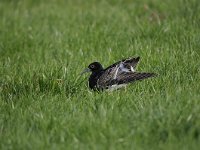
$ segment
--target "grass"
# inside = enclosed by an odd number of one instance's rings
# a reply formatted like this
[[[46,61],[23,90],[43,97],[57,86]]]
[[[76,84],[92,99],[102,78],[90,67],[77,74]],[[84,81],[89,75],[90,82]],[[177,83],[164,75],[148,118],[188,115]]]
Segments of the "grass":
[[[194,149],[200,148],[200,80],[199,76],[200,72],[200,27],[200,2],[196,0],[169,0],[165,1],[157,0],[148,1],[144,0],[121,0],[117,1],[113,0],[106,1],[90,0],[85,1],[77,0],[72,1],[56,0],[0,0],[0,7],[0,127],[0,149],[114,149]],[[80,77],[79,73],[90,63],[96,60],[107,66],[119,60],[131,56],[141,56],[141,61],[137,70],[153,72],[160,74],[157,78],[136,83],[131,85],[125,90],[120,90],[110,93],[106,92],[96,93],[89,90],[87,86],[87,76]]]

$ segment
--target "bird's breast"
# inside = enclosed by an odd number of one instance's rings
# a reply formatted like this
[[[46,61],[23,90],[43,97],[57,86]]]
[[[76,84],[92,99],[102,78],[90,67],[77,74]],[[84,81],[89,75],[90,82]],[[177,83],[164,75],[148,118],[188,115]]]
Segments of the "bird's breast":
[[[90,77],[89,78],[89,86],[91,89],[95,89],[97,86],[97,82],[100,77],[102,74],[102,72],[97,72],[99,73],[92,73]]]

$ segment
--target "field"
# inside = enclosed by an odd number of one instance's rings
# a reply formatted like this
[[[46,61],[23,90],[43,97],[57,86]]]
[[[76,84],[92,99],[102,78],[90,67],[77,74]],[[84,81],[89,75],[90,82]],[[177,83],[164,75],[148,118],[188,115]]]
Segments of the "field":
[[[147,149],[178,150],[197,150],[200,146],[200,12],[200,0],[149,0],[101,0],[70,0],[66,1],[62,0],[0,0],[0,7],[0,138],[0,150],[13,149],[17,150],[40,149],[93,149],[105,150],[131,149],[140,150]],[[131,56],[141,56],[141,61],[138,67],[138,71],[153,72],[157,73],[159,77],[133,83],[126,88],[112,92],[93,92],[86,86],[89,74],[82,76],[78,74],[93,61],[100,61],[105,67],[119,60]]]

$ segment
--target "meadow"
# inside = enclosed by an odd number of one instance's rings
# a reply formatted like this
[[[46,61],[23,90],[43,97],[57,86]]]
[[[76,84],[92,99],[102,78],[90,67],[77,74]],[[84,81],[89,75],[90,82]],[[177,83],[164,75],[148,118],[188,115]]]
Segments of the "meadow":
[[[159,149],[166,150],[178,149],[185,150],[197,150],[200,146],[200,0],[194,0],[117,0],[72,0],[0,0],[0,146],[0,150],[55,149],[103,149],[116,150],[120,149],[151,150]],[[158,77],[134,83],[126,88],[112,92],[94,92],[89,89],[87,83],[89,74],[80,77],[80,72],[92,62],[97,61],[101,62],[105,67],[121,59],[134,56],[141,56],[141,61],[138,66],[138,71],[153,72],[157,73]]]

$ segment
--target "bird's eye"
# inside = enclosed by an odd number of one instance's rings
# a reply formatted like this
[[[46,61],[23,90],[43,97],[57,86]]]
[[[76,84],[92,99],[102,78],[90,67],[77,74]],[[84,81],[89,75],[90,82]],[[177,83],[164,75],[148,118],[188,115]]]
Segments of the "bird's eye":
[[[93,65],[89,66],[92,68],[95,68],[95,66]]]

